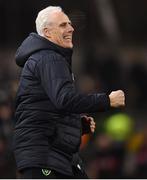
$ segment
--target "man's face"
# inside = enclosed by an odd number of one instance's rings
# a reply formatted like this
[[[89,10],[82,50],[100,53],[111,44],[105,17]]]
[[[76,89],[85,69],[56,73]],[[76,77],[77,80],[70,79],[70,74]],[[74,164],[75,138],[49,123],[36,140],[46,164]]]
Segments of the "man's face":
[[[51,23],[50,28],[47,28],[46,31],[45,35],[47,35],[47,39],[51,41],[56,44],[65,48],[71,48],[73,47],[72,38],[73,32],[74,30],[71,24],[71,22],[67,16],[67,15],[62,12],[57,12],[52,15],[52,25]]]

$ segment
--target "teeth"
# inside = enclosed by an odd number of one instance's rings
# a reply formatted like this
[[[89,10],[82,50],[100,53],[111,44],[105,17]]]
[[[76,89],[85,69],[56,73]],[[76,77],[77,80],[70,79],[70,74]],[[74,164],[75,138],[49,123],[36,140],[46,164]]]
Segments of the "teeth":
[[[64,39],[69,39],[69,40],[73,39],[69,36],[65,36],[67,37],[64,37]]]

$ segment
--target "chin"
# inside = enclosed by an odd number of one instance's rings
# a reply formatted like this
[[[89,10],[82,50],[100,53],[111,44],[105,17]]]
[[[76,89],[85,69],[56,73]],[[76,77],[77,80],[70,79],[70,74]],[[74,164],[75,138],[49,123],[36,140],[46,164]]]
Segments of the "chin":
[[[73,44],[72,43],[65,46],[67,48],[71,48],[72,49],[73,48]]]

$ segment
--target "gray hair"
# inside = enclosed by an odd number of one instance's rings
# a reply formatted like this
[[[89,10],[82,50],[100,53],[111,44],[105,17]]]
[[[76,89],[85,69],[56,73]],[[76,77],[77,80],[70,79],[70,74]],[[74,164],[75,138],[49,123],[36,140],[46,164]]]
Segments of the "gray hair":
[[[43,34],[43,30],[45,27],[51,23],[50,15],[55,12],[61,12],[63,11],[61,7],[57,6],[50,6],[40,11],[37,16],[35,23],[36,23],[36,29],[37,33],[41,36],[45,36]]]

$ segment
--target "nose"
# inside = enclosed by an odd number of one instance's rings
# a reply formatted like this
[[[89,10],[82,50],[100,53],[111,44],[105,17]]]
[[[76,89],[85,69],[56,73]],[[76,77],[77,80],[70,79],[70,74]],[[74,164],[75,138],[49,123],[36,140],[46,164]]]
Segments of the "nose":
[[[74,29],[72,25],[71,26],[72,31],[73,33]]]
[[[69,23],[68,30],[69,32],[73,32],[74,30],[73,26],[70,24]]]

